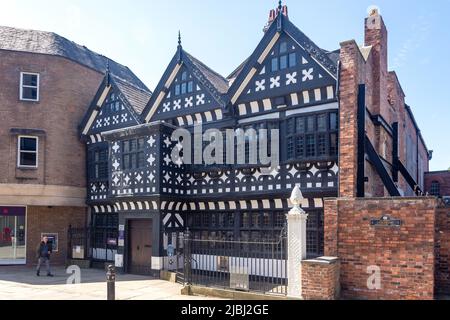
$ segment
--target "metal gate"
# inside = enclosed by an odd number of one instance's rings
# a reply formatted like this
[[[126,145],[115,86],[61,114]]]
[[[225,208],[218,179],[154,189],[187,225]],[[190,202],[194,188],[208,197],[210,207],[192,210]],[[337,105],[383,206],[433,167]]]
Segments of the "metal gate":
[[[184,280],[186,284],[191,285],[258,293],[278,295],[287,295],[287,236],[284,228],[279,237],[270,241],[237,241],[203,240],[192,239],[189,230],[184,234]]]
[[[165,257],[163,261],[163,270],[172,272],[176,274],[176,281],[181,284],[185,284],[184,275],[184,233],[179,231],[175,231],[164,234],[165,240],[164,248],[166,253]]]

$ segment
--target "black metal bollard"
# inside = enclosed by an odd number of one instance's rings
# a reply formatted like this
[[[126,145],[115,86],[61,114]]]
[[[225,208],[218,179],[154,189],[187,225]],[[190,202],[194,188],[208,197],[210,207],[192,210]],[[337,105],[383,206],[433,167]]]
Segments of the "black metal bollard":
[[[113,300],[115,300],[115,288],[116,274],[115,269],[113,265],[109,265],[108,267],[107,276],[107,299],[108,301]]]

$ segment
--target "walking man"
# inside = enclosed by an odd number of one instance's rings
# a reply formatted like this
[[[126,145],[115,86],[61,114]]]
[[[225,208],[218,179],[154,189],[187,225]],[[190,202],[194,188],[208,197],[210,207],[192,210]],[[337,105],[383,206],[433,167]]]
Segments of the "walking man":
[[[37,276],[41,276],[40,275],[41,264],[45,264],[47,272],[47,276],[50,277],[54,277],[51,273],[50,266],[50,256],[52,252],[52,245],[48,242],[48,238],[47,237],[43,237],[41,242],[37,248],[37,255],[38,261],[37,272]]]

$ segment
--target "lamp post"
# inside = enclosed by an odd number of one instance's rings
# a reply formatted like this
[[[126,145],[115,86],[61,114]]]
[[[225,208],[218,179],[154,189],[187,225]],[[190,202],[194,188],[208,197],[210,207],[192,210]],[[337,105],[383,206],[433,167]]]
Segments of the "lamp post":
[[[299,186],[296,186],[293,190],[290,200],[293,207],[287,216],[288,224],[288,296],[295,298],[302,298],[301,272],[301,262],[307,258],[306,239],[306,230],[308,214],[301,208],[304,198]]]

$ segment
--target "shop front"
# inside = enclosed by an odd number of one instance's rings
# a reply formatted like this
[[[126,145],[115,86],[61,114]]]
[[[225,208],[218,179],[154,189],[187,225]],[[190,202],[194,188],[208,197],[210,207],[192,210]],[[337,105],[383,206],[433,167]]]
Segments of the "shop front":
[[[0,206],[0,265],[15,265],[26,264],[26,207],[6,206]]]

